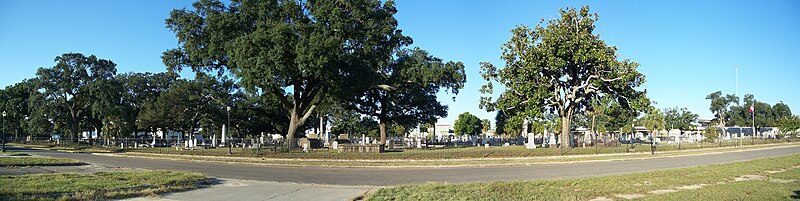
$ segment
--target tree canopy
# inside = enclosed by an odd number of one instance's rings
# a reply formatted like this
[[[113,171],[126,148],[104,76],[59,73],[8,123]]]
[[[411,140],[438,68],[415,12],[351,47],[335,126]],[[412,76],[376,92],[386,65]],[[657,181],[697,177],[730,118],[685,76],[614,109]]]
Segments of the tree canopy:
[[[217,0],[204,0],[193,3],[194,10],[182,9],[172,11],[166,22],[168,28],[177,34],[179,47],[165,52],[163,58],[169,68],[179,70],[185,67],[198,71],[214,71],[223,72],[228,70],[238,77],[242,86],[253,93],[274,96],[289,112],[288,137],[290,141],[320,103],[327,95],[355,91],[349,87],[365,86],[357,83],[369,81],[364,75],[377,66],[385,65],[390,59],[393,49],[398,47],[407,40],[397,28],[397,23],[393,16],[396,11],[392,1],[382,2],[375,0],[338,1],[233,1],[227,5]]]
[[[437,119],[447,116],[448,107],[439,102],[436,96],[440,89],[445,88],[455,95],[464,85],[465,79],[464,67],[461,62],[444,62],[438,58],[431,56],[425,51],[418,48],[399,50],[395,59],[386,65],[380,66],[366,77],[376,78],[364,88],[363,92],[354,94],[344,101],[348,107],[362,114],[376,117],[379,123],[381,138],[380,143],[385,145],[386,135],[386,127],[389,123],[409,128],[422,123],[435,123]]]
[[[482,75],[488,83],[482,87],[481,93],[493,93],[493,82],[501,83],[506,89],[495,102],[491,97],[481,97],[481,107],[491,111],[498,109],[503,110],[508,116],[541,117],[548,111],[558,115],[561,120],[561,139],[573,139],[570,130],[575,113],[583,113],[593,98],[608,96],[617,102],[625,109],[635,111],[643,111],[651,102],[645,97],[645,92],[635,89],[645,82],[644,75],[637,71],[639,64],[630,60],[619,60],[616,52],[617,48],[606,44],[595,31],[595,24],[599,18],[597,14],[589,12],[589,7],[585,6],[579,9],[570,8],[560,11],[560,18],[548,20],[546,24],[541,23],[532,29],[523,25],[512,30],[512,39],[504,45],[502,58],[505,62],[505,67],[499,69],[487,62],[481,63]],[[574,146],[573,140],[562,140],[565,146]]]
[[[667,128],[672,129],[678,129],[683,131],[690,130],[694,129],[694,125],[692,123],[696,122],[699,115],[692,113],[686,108],[680,108],[674,107],[676,108],[667,108],[662,111],[665,117],[665,121]]]
[[[460,114],[454,124],[454,128],[455,133],[465,135],[476,135],[481,132],[483,128],[483,124],[481,120],[476,116],[467,112],[463,112],[465,113]]]
[[[79,134],[80,126],[83,121],[91,116],[91,107],[95,101],[105,101],[92,97],[92,88],[98,88],[101,83],[111,80],[116,73],[116,64],[109,60],[104,59],[100,59],[93,55],[87,57],[80,53],[67,53],[55,58],[56,65],[50,68],[39,68],[36,74],[36,89],[43,90],[44,100],[52,103],[53,106],[63,109],[66,113],[63,115],[52,116],[60,121],[69,126],[70,134],[75,137]]]

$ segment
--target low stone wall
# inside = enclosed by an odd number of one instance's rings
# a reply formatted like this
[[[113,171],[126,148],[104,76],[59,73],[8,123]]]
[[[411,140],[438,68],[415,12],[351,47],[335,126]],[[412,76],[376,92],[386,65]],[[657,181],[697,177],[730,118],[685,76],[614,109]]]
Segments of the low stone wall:
[[[351,152],[362,153],[380,153],[384,152],[384,146],[376,144],[363,145],[355,144],[340,144],[338,148],[340,154],[341,153]]]

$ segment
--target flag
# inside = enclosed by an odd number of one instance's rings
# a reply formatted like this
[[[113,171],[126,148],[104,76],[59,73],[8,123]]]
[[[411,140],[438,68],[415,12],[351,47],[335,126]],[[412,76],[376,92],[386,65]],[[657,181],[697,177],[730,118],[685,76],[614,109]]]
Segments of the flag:
[[[749,112],[752,113],[754,112],[754,102],[749,109]]]

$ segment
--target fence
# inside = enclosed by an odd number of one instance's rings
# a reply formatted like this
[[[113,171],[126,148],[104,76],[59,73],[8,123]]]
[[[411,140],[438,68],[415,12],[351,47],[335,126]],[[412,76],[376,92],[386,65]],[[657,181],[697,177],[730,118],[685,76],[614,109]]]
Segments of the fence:
[[[206,155],[261,156],[288,151],[285,139],[237,138],[228,138],[224,144],[219,140],[201,139],[171,138],[167,139],[153,138],[149,136],[143,136],[136,138],[99,138],[95,139],[54,137],[21,137],[7,136],[7,142],[34,146],[75,150],[94,149],[91,151],[160,153],[165,154],[176,153],[192,155]],[[468,140],[453,139],[430,141],[394,137],[386,148],[393,150],[414,149],[418,147],[416,143],[425,143],[421,148],[436,149],[443,149],[483,146],[480,138],[474,138],[476,141]],[[746,139],[741,141],[737,139],[726,139],[702,143],[669,144],[665,143],[658,144],[657,151],[718,147],[735,147],[741,144],[746,145],[785,142],[793,141],[792,137],[782,139]],[[632,149],[649,149],[649,142],[641,141],[629,142],[610,137],[605,143],[601,137],[596,141],[587,141],[587,144],[596,145],[597,153],[614,153],[627,152]],[[507,143],[511,145],[524,145],[526,138],[489,138],[485,141],[492,146],[501,146]],[[340,145],[349,143],[358,145],[367,139],[353,138],[354,139],[341,141]],[[562,154],[569,154],[569,152],[585,152],[590,150],[577,150],[564,149]],[[299,147],[298,142],[303,138],[295,138],[292,143],[295,148]],[[545,141],[541,138],[537,138],[535,143],[541,147]],[[583,141],[577,141],[576,145],[581,146]],[[323,148],[318,150],[327,150],[328,145]]]

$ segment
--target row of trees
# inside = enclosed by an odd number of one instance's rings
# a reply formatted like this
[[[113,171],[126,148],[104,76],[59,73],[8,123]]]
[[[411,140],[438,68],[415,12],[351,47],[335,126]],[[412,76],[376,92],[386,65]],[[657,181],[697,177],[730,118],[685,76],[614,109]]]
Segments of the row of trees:
[[[24,116],[52,120],[56,130],[67,126],[72,136],[83,130],[98,129],[114,124],[125,133],[136,130],[150,131],[154,128],[175,129],[188,132],[219,129],[229,113],[233,125],[239,132],[250,133],[279,131],[286,134],[289,141],[306,129],[319,127],[318,121],[307,121],[312,117],[329,117],[341,132],[356,130],[352,123],[353,117],[373,119],[377,121],[381,144],[385,143],[388,130],[403,131],[420,123],[431,123],[447,115],[447,107],[435,99],[440,89],[456,95],[466,80],[462,62],[445,62],[422,49],[409,47],[413,41],[398,28],[394,15],[397,11],[392,1],[362,0],[350,1],[233,1],[227,4],[216,0],[204,0],[193,3],[193,9],[174,9],[166,21],[167,28],[177,35],[179,47],[165,51],[162,58],[169,72],[157,74],[116,74],[115,63],[107,60],[70,53],[56,58],[56,67],[40,68],[37,77],[23,83],[30,83],[13,103],[4,98],[3,108],[21,105],[38,106],[34,108],[21,108],[9,119],[20,119]],[[176,74],[183,69],[190,69],[196,73],[195,79],[179,79]],[[31,113],[39,110],[48,111],[47,116]],[[35,101],[45,102],[46,109],[40,109]]]
[[[728,94],[723,96],[721,90],[707,95],[706,99],[712,101],[709,108],[715,115],[714,121],[717,125],[724,126],[740,126],[745,127],[754,126],[757,130],[764,127],[779,127],[783,124],[791,125],[793,119],[798,118],[793,116],[789,106],[781,102],[776,103],[773,105],[755,100],[754,94],[746,94],[743,99],[743,104],[740,104],[739,97],[732,94]],[[786,131],[796,130],[787,128],[782,130]]]

